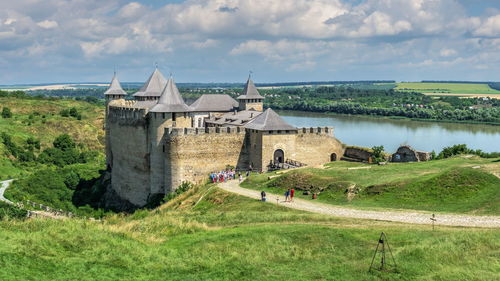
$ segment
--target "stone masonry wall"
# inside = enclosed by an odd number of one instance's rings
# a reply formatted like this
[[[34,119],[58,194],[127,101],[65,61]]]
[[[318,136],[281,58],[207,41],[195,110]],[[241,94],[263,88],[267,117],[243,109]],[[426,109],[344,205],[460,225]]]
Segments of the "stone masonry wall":
[[[112,171],[111,185],[113,189],[119,197],[137,206],[142,206],[146,204],[150,192],[149,177],[150,171],[149,162],[148,139],[148,125],[145,117],[146,111],[142,109],[126,109],[115,107],[110,107],[107,123],[109,130],[109,140],[112,145],[110,151],[112,158]]]
[[[247,169],[248,159],[246,134],[243,128],[190,128],[180,129],[176,128],[172,129],[167,128],[165,131],[166,148],[168,152],[165,157],[165,180],[167,183],[167,188],[174,190],[184,181],[190,181],[195,183],[199,183],[207,180],[210,172],[224,170],[228,164],[241,169]]]
[[[262,156],[262,166],[264,170],[273,158],[275,150],[279,149],[283,150],[285,159],[294,160],[310,166],[314,166],[324,164],[330,162],[331,156],[334,152],[338,161],[343,154],[344,148],[341,142],[334,137],[333,132],[333,128],[324,127],[320,128],[299,128],[298,133],[284,132],[282,134],[272,133],[267,133],[263,135]]]

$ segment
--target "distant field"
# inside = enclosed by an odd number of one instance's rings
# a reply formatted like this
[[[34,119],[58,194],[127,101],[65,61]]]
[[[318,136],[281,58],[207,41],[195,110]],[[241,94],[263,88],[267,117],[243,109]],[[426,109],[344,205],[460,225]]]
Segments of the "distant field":
[[[397,83],[396,90],[403,91],[413,91],[425,93],[433,93],[456,94],[493,94],[500,94],[500,91],[490,88],[488,84],[451,83]]]

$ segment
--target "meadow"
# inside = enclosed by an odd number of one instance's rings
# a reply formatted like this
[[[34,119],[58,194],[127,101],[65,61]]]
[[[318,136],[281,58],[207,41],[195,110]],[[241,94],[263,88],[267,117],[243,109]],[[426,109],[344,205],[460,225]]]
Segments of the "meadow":
[[[500,237],[497,230],[438,227],[434,232],[430,226],[420,226],[374,221],[341,219],[306,213],[269,204],[227,193],[209,185],[191,189],[176,199],[152,211],[143,210],[131,215],[113,215],[101,221],[77,219],[53,220],[37,219],[0,221],[0,259],[0,275],[3,280],[494,280],[500,272]],[[397,265],[397,272],[367,272],[378,238],[382,231],[387,234]]]
[[[412,92],[431,93],[447,93],[470,94],[500,94],[500,91],[491,88],[488,84],[464,83],[426,83],[417,82],[413,83],[397,83],[395,90],[400,91]]]
[[[282,195],[286,189],[293,187],[298,190],[298,197],[311,200],[311,195],[302,195],[302,190],[311,193],[319,193],[318,200],[324,203],[370,209],[389,208],[412,209],[439,212],[500,215],[500,177],[500,159],[485,159],[474,156],[458,156],[452,158],[415,163],[392,163],[382,166],[348,162],[343,161],[330,163],[320,168],[306,168],[286,173],[276,172],[252,175],[241,185],[244,187]],[[349,199],[346,191],[349,187],[355,188],[355,195]]]

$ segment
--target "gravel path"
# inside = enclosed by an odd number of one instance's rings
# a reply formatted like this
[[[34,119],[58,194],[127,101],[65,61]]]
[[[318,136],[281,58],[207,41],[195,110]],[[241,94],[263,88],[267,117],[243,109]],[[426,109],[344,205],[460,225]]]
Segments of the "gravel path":
[[[290,208],[316,213],[324,214],[338,217],[342,217],[377,220],[399,222],[415,224],[432,224],[430,218],[432,213],[428,212],[391,210],[385,211],[379,211],[361,210],[341,207],[295,198],[293,203],[284,202],[284,197],[274,194],[267,193],[267,203],[276,204],[279,197],[278,204]],[[500,216],[478,216],[464,215],[442,214],[437,214],[435,225],[441,225],[452,226],[477,227],[500,228]],[[219,187],[224,190],[255,199],[260,199],[260,192],[255,190],[248,189],[240,187],[238,181],[234,180],[224,183],[220,183]]]
[[[13,180],[7,180],[5,181],[1,181],[0,184],[1,184],[0,189],[0,201],[2,201],[9,204],[14,204],[14,203],[4,197],[4,193],[5,191],[10,185]]]

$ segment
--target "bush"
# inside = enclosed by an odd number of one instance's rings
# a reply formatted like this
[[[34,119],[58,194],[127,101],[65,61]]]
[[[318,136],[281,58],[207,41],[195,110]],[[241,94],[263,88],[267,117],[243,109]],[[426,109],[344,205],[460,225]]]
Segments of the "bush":
[[[10,109],[11,108],[5,107],[2,109],[2,113],[1,114],[3,118],[10,118],[12,117],[12,113]]]
[[[384,146],[372,146],[373,154],[376,163],[385,161],[383,153],[384,153]]]
[[[0,201],[0,220],[5,218],[14,219],[22,219],[26,218],[27,214],[27,211],[15,206],[10,205]]]

